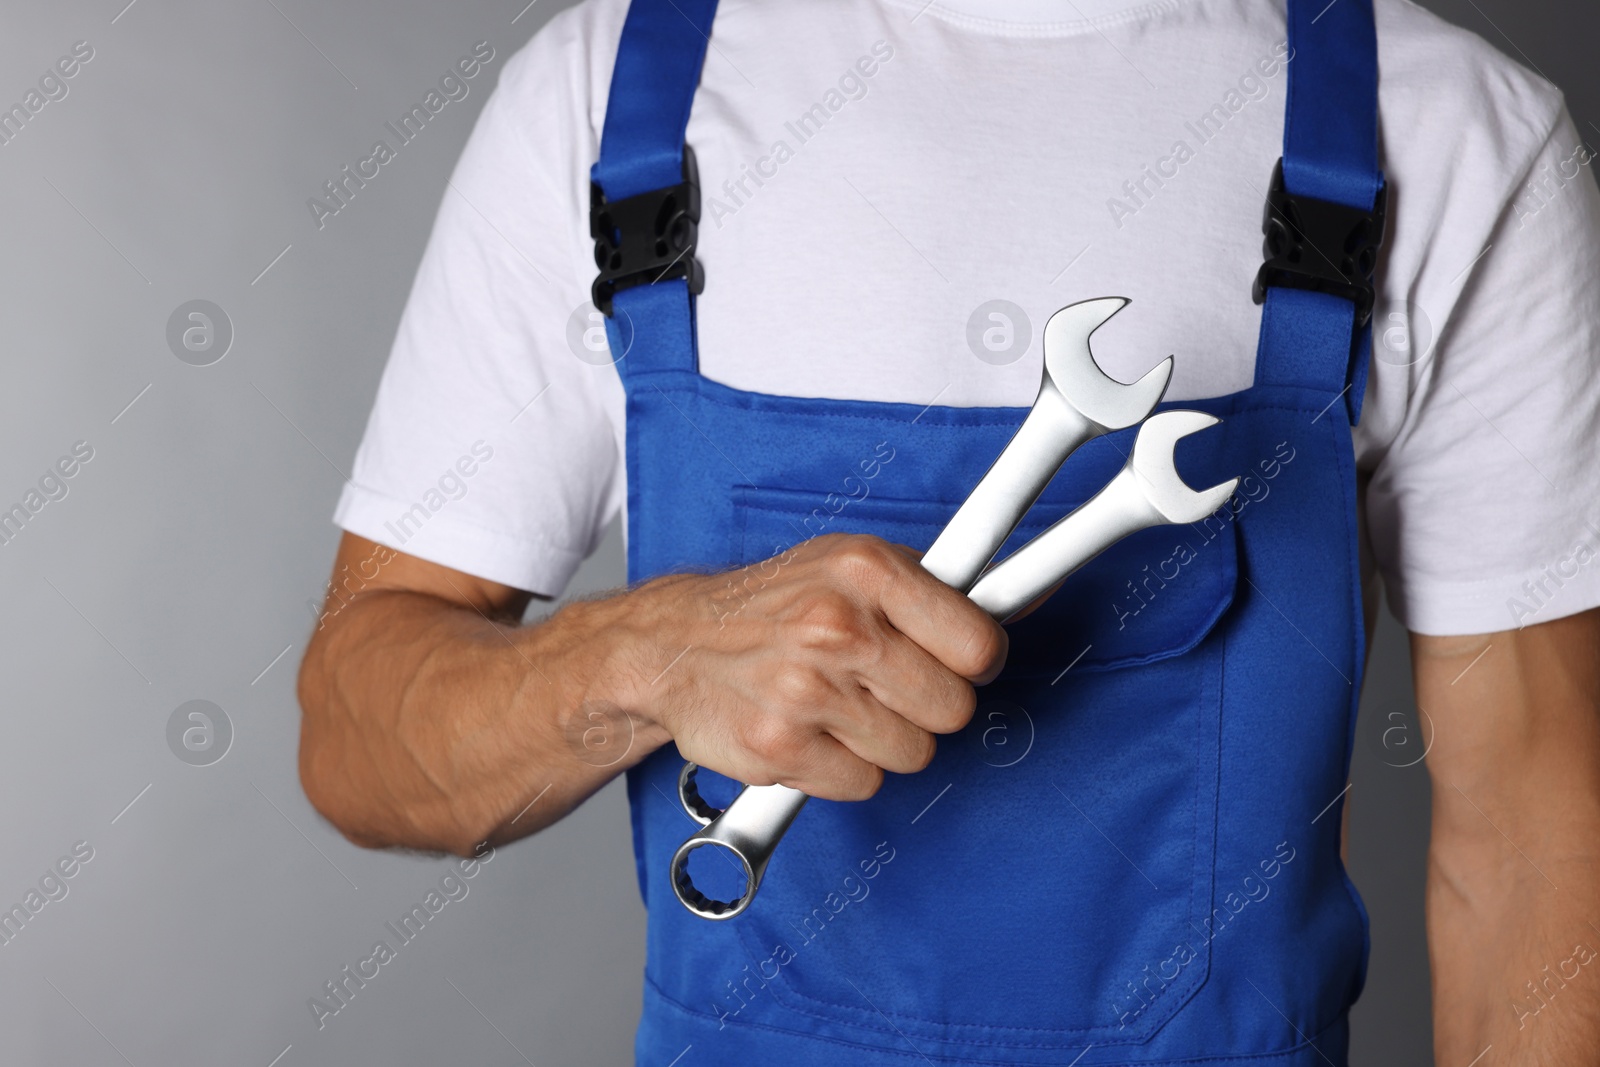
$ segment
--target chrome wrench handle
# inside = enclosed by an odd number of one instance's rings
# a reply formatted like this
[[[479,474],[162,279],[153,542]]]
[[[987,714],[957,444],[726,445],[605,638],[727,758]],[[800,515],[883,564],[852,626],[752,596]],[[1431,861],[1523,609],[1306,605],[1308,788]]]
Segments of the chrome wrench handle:
[[[984,574],[971,589],[968,597],[999,621],[1006,621],[1123,537],[1164,521],[1132,482],[1132,472],[1124,468],[1100,493],[1041,533]]]
[[[1127,463],[1100,492],[987,571],[970,590],[968,597],[1000,621],[1009,619],[1116,542],[1140,530],[1159,525],[1197,522],[1221,507],[1238,486],[1238,477],[1199,492],[1191,489],[1177,476],[1173,452],[1178,439],[1220,422],[1212,415],[1194,411],[1169,411],[1150,417],[1142,426]]]
[[[945,584],[964,593],[970,588],[1069,455],[1087,441],[1107,431],[1093,423],[1070,404],[1047,378],[1035,403],[1014,436],[922,557],[921,566]]]

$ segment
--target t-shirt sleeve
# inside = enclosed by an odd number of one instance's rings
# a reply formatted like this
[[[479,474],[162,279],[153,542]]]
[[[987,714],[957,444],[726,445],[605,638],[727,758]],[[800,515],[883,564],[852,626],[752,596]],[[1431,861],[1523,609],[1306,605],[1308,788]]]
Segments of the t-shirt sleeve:
[[[1593,147],[1580,136],[1557,94],[1550,91],[1541,125],[1499,117],[1460,139],[1460,158],[1435,160],[1452,191],[1430,206],[1434,231],[1406,299],[1415,366],[1403,384],[1411,390],[1404,422],[1373,472],[1366,500],[1375,558],[1384,575],[1391,610],[1411,631],[1438,635],[1502,631],[1551,620],[1600,605],[1600,469],[1595,460],[1600,417],[1600,199],[1591,165]],[[1394,360],[1395,346],[1385,344],[1384,330],[1396,327],[1379,316],[1374,358]],[[1406,217],[1405,189],[1396,189],[1401,220]]]
[[[550,596],[560,595],[580,562],[594,549],[621,501],[620,384],[588,301],[586,164],[595,151],[586,25],[582,9],[557,16],[502,71],[499,86],[488,100],[443,196],[335,521],[344,529],[415,556],[511,586]]]

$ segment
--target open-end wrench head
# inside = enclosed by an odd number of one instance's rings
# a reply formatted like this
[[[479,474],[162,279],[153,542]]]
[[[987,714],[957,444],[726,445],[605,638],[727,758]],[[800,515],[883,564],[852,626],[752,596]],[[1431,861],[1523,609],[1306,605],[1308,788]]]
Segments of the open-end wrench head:
[[[1043,339],[1045,387],[1053,386],[1084,416],[1108,432],[1137,424],[1153,410],[1167,388],[1173,364],[1170,356],[1134,383],[1123,383],[1105,375],[1093,358],[1089,343],[1090,335],[1130,302],[1125,297],[1105,297],[1074,303],[1054,313],[1045,325]]]
[[[1172,410],[1148,418],[1139,429],[1130,464],[1141,490],[1150,504],[1170,523],[1190,523],[1199,521],[1217,510],[1235,490],[1240,479],[1236,478],[1202,491],[1195,491],[1182,481],[1175,466],[1175,447],[1179,439],[1218,423],[1219,419],[1207,413],[1188,410]]]

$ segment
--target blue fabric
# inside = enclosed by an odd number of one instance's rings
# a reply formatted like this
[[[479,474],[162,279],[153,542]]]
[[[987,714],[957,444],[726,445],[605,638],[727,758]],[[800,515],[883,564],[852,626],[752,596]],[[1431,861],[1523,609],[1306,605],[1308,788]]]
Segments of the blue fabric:
[[[684,136],[717,5],[715,0],[659,0],[630,5],[620,38],[598,159],[591,169],[591,178],[612,202],[682,181]],[[653,369],[697,367],[694,299],[685,280],[676,279],[622,290],[613,296],[613,313],[606,325],[612,352],[626,352],[633,365]],[[649,329],[633,331],[633,321],[649,323]]]
[[[716,8],[716,0],[668,0],[630,5],[621,34],[599,155],[590,175],[612,202],[679,182],[682,177],[682,153],[685,131]]]
[[[1370,210],[1384,181],[1378,164],[1376,39],[1371,1],[1322,3],[1291,0],[1288,5],[1288,39],[1294,61],[1288,65],[1283,157],[1284,185],[1290,193]],[[1257,382],[1325,386],[1336,379],[1352,423],[1358,422],[1366,381],[1371,335],[1370,323],[1357,331],[1349,302],[1301,290],[1270,288],[1264,305],[1261,345],[1272,345],[1277,358],[1258,361]]]
[[[644,1009],[636,1044],[639,1063],[832,1065],[917,1063],[1306,1065],[1346,1063],[1346,1014],[1366,970],[1366,915],[1339,859],[1339,829],[1363,650],[1349,394],[1353,313],[1348,302],[1315,294],[1273,291],[1264,310],[1255,385],[1235,395],[1183,405],[1213,411],[1225,422],[1179,443],[1179,472],[1197,487],[1245,474],[1239,496],[1202,524],[1142,532],[1085,567],[1041,610],[1013,627],[1007,670],[983,692],[971,727],[945,740],[925,773],[890,778],[868,803],[810,803],[778,851],[754,906],[734,921],[709,924],[679,907],[666,880],[671,851],[696,828],[675,802],[680,755],[669,745],[628,772],[638,876],[649,917]],[[787,397],[730,389],[697,373],[693,300],[680,280],[620,292],[609,331],[626,393],[630,579],[758,564],[728,581],[716,608],[730,627],[781,564],[764,562],[812,535],[857,531],[924,549],[1020,423],[1022,408],[962,408]],[[597,180],[632,172],[634,150],[660,185],[678,180],[663,130],[680,139],[704,48],[687,39],[684,0],[634,0],[623,35]],[[1376,113],[1336,116],[1339,130],[1308,130],[1306,116],[1333,110],[1351,87],[1325,81],[1372,74],[1370,0],[1341,0],[1320,19],[1290,0],[1293,92],[1285,151],[1320,176],[1339,172],[1346,142],[1365,141]],[[1085,446],[1050,486],[1012,545],[1090,496],[1120,465],[1134,434],[1128,430]],[[701,790],[715,803],[737,787],[708,770]],[[1326,50],[1368,52],[1330,61]]]
[[[1370,208],[1382,180],[1378,170],[1377,103],[1377,55],[1373,10],[1370,2],[1292,2],[1288,3],[1288,40],[1295,60],[1289,64],[1283,161],[1285,184],[1290,193],[1343,203],[1351,207]]]

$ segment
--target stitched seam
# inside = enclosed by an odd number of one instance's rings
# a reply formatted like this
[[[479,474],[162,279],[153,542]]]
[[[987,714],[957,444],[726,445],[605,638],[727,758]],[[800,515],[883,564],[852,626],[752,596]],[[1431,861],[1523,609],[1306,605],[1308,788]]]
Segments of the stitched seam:
[[[635,376],[638,381],[653,376],[688,377],[692,380],[684,385],[652,386],[658,391],[688,393],[707,403],[730,410],[755,411],[755,404],[735,402],[710,395],[699,383],[706,383],[749,398],[760,398],[765,402],[838,403],[909,407],[914,405],[897,401],[881,401],[835,398],[799,398],[735,389],[688,372],[667,370],[650,372]],[[1175,405],[1188,404],[1205,405],[1221,402],[1237,411],[1277,410],[1316,414],[1325,410],[1307,405],[1251,401],[1247,394],[1261,390],[1292,389],[1326,393],[1311,386],[1271,383],[1265,383],[1225,396],[1170,402]],[[1019,425],[1028,409],[1024,407],[959,407],[931,405],[921,410],[921,415],[933,411],[958,413],[981,412],[986,413],[1013,412],[1017,415],[990,421],[964,421],[948,424],[953,427]],[[861,415],[820,410],[804,413],[809,417],[901,425],[905,420],[884,415]],[[1163,404],[1158,410],[1174,410]]]
[[[1265,1062],[1290,1056],[1309,1047],[1339,1025],[1345,1013],[1341,1012],[1333,1021],[1316,1032],[1314,1036],[1286,1049],[1262,1053],[1229,1054],[1141,1062],[1137,1067],[1177,1067],[1246,1060]],[[760,1022],[737,1022],[733,1025],[798,1037],[803,1039],[910,1059],[926,1059],[925,1054],[904,1052],[898,1049],[867,1044],[795,1030]],[[675,1010],[696,1019],[715,1020],[717,1016],[695,1010],[672,997],[647,973],[644,980],[660,1000]],[[960,1064],[980,1063],[969,1057],[954,1057],[935,1051],[932,1058]],[[985,1048],[990,1043],[974,1042],[958,1042]],[[1106,1067],[1132,1067],[1126,1063]],[[830,1017],[829,1022],[838,1022]]]
[[[1356,511],[1357,478],[1352,448],[1343,447],[1336,434],[1333,443],[1342,488],[1350,506],[1344,508],[1347,545],[1346,555],[1347,581],[1351,588],[1349,630],[1354,635],[1349,660],[1351,668],[1351,696],[1348,704],[1344,766],[1344,776],[1348,779],[1352,762],[1366,652],[1364,607],[1359,558],[1359,527]],[[1369,916],[1350,877],[1342,855],[1336,849],[1335,854],[1345,897],[1361,930],[1363,946],[1357,974],[1358,989],[1364,988],[1370,963],[1371,934]]]
[[[455,525],[458,529],[487,535],[497,540],[508,542],[517,547],[542,549],[554,551],[581,559],[585,556],[584,550],[571,547],[538,533],[519,534],[488,526],[471,519],[449,514],[445,525]],[[358,482],[350,481],[348,485],[367,502],[384,501],[406,506],[402,510],[403,515],[422,501],[408,501]],[[396,546],[388,546],[397,551],[404,551]],[[441,512],[430,512],[430,516],[437,516]]]
[[[776,1001],[789,1011],[836,1025],[848,1025],[886,1036],[899,1031],[849,1018],[841,1019],[837,1014],[825,1015],[786,1000],[781,991],[809,1004],[846,1013],[850,1016],[866,1017],[867,1013],[858,1007],[813,996],[796,988],[781,975],[766,986]],[[991,1033],[1085,1035],[1108,1029],[1110,1023],[1076,1027],[1025,1027],[1000,1024],[960,1022],[932,1019],[898,1010],[893,1015],[908,1022],[921,1023],[954,1033],[972,1031]],[[1149,1022],[1152,1034],[1177,1014],[1209,976],[1210,944],[1208,940],[1206,947],[1207,971],[1192,978],[1183,986],[1174,985],[1170,1012],[1150,1015]],[[979,1047],[1033,1049],[1038,1042],[983,1040],[973,1037],[953,1040]],[[1104,1046],[1142,1044],[1149,1038],[1132,1035],[1125,1038],[1104,1038],[1095,1043]],[[759,956],[760,950],[751,944],[752,931],[742,928],[738,932],[739,940],[746,950]],[[1189,919],[1193,920],[1194,884],[1197,876],[1193,857],[1190,863]],[[1202,706],[1195,714],[1205,717],[1203,707],[1209,686],[1203,686],[1197,697]],[[1222,715],[1220,680],[1215,690],[1217,719]],[[1195,767],[1197,817],[1198,821],[1198,776],[1200,769]],[[1191,650],[1203,641],[1207,630],[1185,651]],[[949,1038],[929,1038],[949,1042]],[[1221,671],[1220,658],[1215,669]]]
[[[1042,22],[1025,22],[986,18],[947,8],[936,2],[926,11],[953,29],[986,36],[1034,40],[1067,39],[1087,36],[1101,30],[1143,25],[1158,17],[1178,10],[1185,6],[1184,0],[1154,0],[1136,7],[1107,15],[1079,19]],[[914,11],[921,9],[918,4],[907,0],[884,0],[888,5]]]
[[[1189,653],[1199,646],[1218,624],[1231,603],[1224,571],[1212,567],[1202,572],[1207,581],[1205,585],[1195,590],[1194,599],[1202,602],[1228,595],[1228,601],[1213,608],[1198,628],[1198,634],[1162,648],[1110,657],[1087,657],[1077,668],[1080,673],[1103,673],[1113,670],[1149,664]],[[788,509],[740,501],[737,507],[741,513],[758,512],[792,518],[799,513]],[[741,516],[735,529],[738,540],[737,550],[741,557],[745,554],[749,528]],[[1040,668],[1031,669],[1024,667],[1009,676],[1015,679],[1046,677],[1051,671]],[[879,519],[897,524],[943,528],[943,524],[935,521],[908,519]],[[878,498],[895,504],[921,506],[924,502],[907,500],[903,498]],[[1237,560],[1238,548],[1236,535],[1230,539],[1231,553]],[[1234,583],[1237,584],[1237,564],[1234,565]],[[1025,519],[1018,529],[1029,526]],[[747,496],[749,491],[741,489],[741,494]],[[763,487],[753,487],[758,493]]]

